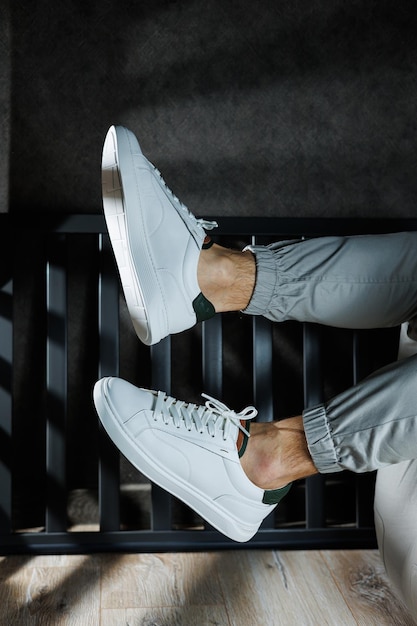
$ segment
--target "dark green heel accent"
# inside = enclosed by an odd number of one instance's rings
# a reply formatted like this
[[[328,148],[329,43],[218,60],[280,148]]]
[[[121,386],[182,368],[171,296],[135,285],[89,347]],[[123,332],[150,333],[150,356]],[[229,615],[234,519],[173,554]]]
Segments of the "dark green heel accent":
[[[215,310],[212,304],[206,299],[201,292],[195,299],[192,304],[197,318],[197,322],[201,322],[210,318],[215,315]]]
[[[289,484],[282,488],[274,490],[268,490],[264,492],[263,500],[262,500],[264,504],[272,505],[273,504],[278,504],[281,500],[287,494],[291,487],[293,483],[289,483]]]

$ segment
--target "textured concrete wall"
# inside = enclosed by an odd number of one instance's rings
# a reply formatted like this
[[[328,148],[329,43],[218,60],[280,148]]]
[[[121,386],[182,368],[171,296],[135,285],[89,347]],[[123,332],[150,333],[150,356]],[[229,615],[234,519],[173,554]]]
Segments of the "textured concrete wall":
[[[11,70],[10,66],[11,48],[11,40],[9,6],[8,1],[4,0],[1,4],[0,9],[0,213],[4,213],[8,211],[9,205],[8,197],[9,181],[9,160],[10,138],[10,88]]]
[[[372,0],[298,2],[267,0],[261,3],[214,0],[124,2],[67,0],[57,3],[39,0],[35,10],[22,2],[12,4],[13,53],[11,199],[13,211],[39,207],[48,210],[100,211],[99,165],[103,138],[109,125],[115,122],[132,127],[142,142],[144,151],[157,165],[180,198],[199,214],[306,216],[414,216],[417,191],[416,163],[417,41],[415,36],[417,20],[412,1]]]

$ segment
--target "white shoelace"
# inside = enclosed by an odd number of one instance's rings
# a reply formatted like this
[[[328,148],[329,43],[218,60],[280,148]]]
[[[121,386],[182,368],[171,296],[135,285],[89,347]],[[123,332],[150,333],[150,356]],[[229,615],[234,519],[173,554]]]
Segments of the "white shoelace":
[[[198,226],[206,230],[211,230],[219,226],[216,221],[212,221],[206,220],[202,218],[196,218],[193,214],[184,203],[179,200],[179,199],[172,191],[166,183],[160,171],[152,164],[151,164],[154,169],[155,173],[159,178],[161,183],[174,202],[184,211],[189,219]]]
[[[158,391],[153,417],[156,422],[161,416],[166,426],[172,422],[177,428],[185,427],[190,432],[195,429],[198,433],[203,434],[207,431],[213,438],[221,432],[225,441],[228,437],[230,429],[233,425],[239,428],[245,435],[250,436],[249,432],[242,426],[241,420],[250,420],[256,417],[258,413],[254,406],[249,406],[237,413],[218,400],[206,394],[202,394],[207,400],[204,406],[179,401],[174,398],[167,396],[164,392]]]

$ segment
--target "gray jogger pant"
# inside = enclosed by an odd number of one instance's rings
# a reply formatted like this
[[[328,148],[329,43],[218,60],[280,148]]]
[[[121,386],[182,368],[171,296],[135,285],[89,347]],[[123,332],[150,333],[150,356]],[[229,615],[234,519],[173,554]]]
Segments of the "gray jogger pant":
[[[296,320],[348,328],[378,328],[395,326],[410,320],[410,335],[417,340],[417,232],[351,237],[328,237],[291,242],[281,242],[267,246],[250,246],[256,258],[257,276],[254,293],[245,313],[262,315],[274,321]],[[305,410],[303,416],[308,446],[314,463],[319,472],[326,473],[347,469],[357,472],[369,471],[417,457],[417,356],[412,356],[380,370],[350,389],[321,405]]]

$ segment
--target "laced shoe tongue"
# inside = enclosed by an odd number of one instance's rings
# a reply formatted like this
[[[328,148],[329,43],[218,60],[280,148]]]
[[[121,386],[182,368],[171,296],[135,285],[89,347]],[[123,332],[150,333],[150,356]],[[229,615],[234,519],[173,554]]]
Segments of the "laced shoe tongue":
[[[208,395],[204,393],[201,395],[207,399],[205,405],[208,409],[221,416],[227,419],[238,428],[236,444],[239,456],[243,455],[247,445],[247,441],[250,436],[249,430],[250,420],[255,418],[258,412],[253,406],[249,406],[240,412],[238,413],[230,409],[224,404]]]
[[[250,406],[238,413],[230,409],[226,405],[206,394],[202,394],[207,400],[204,406],[198,406],[194,404],[189,404],[175,399],[158,390],[155,397],[155,404],[153,414],[155,422],[161,417],[167,426],[171,422],[178,427],[184,426],[190,431],[195,429],[202,434],[207,430],[213,437],[218,433],[222,433],[223,439],[227,439],[231,435],[239,438],[237,433],[241,431],[246,438],[250,436],[248,431],[245,427],[247,420],[250,420],[257,416],[257,411],[254,407]],[[236,431],[236,435],[232,434]]]
[[[248,440],[250,436],[250,420],[257,416],[257,411],[254,407],[250,406],[239,413],[236,413],[228,408],[227,406],[205,394],[201,394],[208,399],[206,407],[218,414],[228,418],[238,429],[236,444],[239,458],[241,458],[245,452]],[[270,490],[265,490],[262,499],[263,503],[269,505],[275,505],[279,503],[283,497],[287,494],[293,484],[290,483],[281,488]]]

